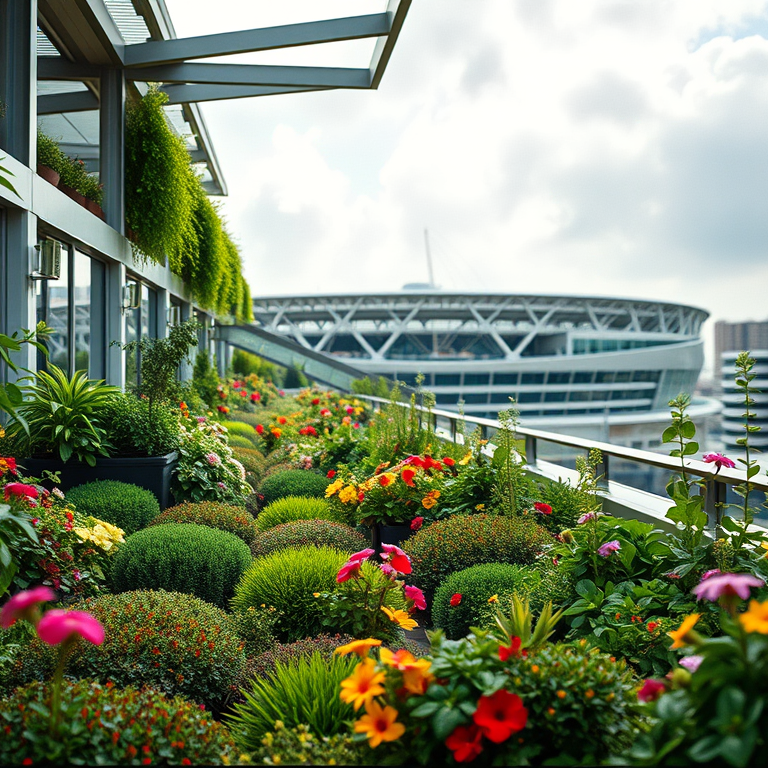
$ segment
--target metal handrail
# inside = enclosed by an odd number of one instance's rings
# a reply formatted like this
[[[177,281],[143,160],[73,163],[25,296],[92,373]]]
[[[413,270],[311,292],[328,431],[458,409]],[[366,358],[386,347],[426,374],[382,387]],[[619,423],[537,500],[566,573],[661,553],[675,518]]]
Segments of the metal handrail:
[[[518,426],[515,433],[525,438],[525,465],[531,469],[541,469],[537,454],[537,441],[552,443],[580,450],[598,449],[602,455],[602,465],[597,469],[606,488],[608,484],[620,486],[610,480],[610,458],[621,459],[666,470],[672,473],[681,473],[680,458],[661,455],[650,451],[625,447],[609,443]],[[727,487],[742,484],[747,481],[746,470],[718,468],[712,464],[685,458],[684,463],[686,472],[702,479],[705,484],[705,508],[713,528],[719,522],[725,502]],[[483,438],[487,437],[489,429],[498,430],[502,428],[498,420],[477,417],[401,402],[397,402],[398,407],[413,408],[432,419],[432,427],[437,428],[437,419],[448,419],[451,442],[456,442],[459,422],[480,427]],[[755,476],[749,480],[752,490],[768,492],[768,477]],[[355,395],[361,399],[380,405],[392,404],[392,400],[366,395]],[[636,489],[632,486],[622,487]]]

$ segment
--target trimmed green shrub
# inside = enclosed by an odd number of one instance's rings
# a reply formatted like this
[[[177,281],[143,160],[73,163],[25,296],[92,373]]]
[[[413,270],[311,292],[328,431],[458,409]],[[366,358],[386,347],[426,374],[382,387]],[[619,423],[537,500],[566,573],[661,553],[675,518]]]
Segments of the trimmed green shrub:
[[[253,519],[244,507],[231,506],[220,502],[205,501],[194,503],[186,502],[167,509],[150,522],[150,526],[162,525],[172,523],[192,523],[226,531],[235,535],[249,545],[253,543],[257,532]]]
[[[262,504],[267,505],[278,499],[290,496],[298,496],[314,498],[324,498],[328,482],[326,476],[307,470],[285,470],[273,474],[265,478],[259,486],[258,491],[264,498]]]
[[[231,448],[248,448],[253,446],[254,444],[251,440],[243,436],[236,434],[232,434],[228,436],[228,442]]]
[[[60,733],[52,734],[47,709],[50,705],[51,689],[38,681],[16,691],[10,698],[0,701],[0,717],[5,729],[0,744],[0,763],[7,765],[38,764],[61,765],[134,765],[146,761],[175,764],[212,765],[234,762],[237,758],[234,743],[225,727],[196,705],[178,697],[168,698],[151,689],[138,690],[133,687],[122,689],[87,680],[74,683],[65,680],[62,695],[62,712]]]
[[[248,442],[250,447],[256,448],[260,439],[252,426],[240,421],[225,421],[221,424],[228,430],[231,444],[231,437],[235,435],[245,438]]]
[[[174,411],[169,407],[155,407],[150,418],[148,400],[138,398],[132,394],[120,393],[110,398],[100,411],[99,418],[111,444],[110,454],[121,456],[159,456],[178,450],[180,446],[180,432],[178,420],[178,410]]]
[[[256,489],[263,478],[266,467],[266,461],[264,456],[258,449],[232,445],[234,455],[237,460],[241,462],[246,470],[246,480],[252,488]],[[258,514],[258,505],[256,502],[256,512],[251,514]]]
[[[325,499],[310,498],[289,496],[277,500],[271,503],[262,510],[255,523],[260,531],[265,531],[278,525],[299,520],[336,520],[336,515]]]
[[[331,546],[343,552],[353,553],[366,548],[370,544],[363,535],[346,525],[323,519],[313,519],[311,520],[299,520],[281,524],[264,531],[258,535],[251,545],[252,554],[256,557],[268,555],[275,551],[291,548],[314,546]]]
[[[465,636],[469,632],[469,628],[478,624],[488,607],[488,599],[495,595],[501,600],[516,592],[522,597],[528,597],[541,580],[540,574],[532,567],[498,563],[488,563],[473,566],[449,575],[436,591],[433,601],[432,618],[435,627],[444,630],[448,639],[455,640]],[[461,594],[461,602],[455,606],[450,605],[451,598],[456,594]]]
[[[139,589],[165,589],[194,595],[222,608],[226,608],[238,581],[252,560],[248,546],[234,534],[197,524],[174,524],[149,527],[130,536],[112,560],[111,580],[115,593]]]
[[[248,659],[246,667],[246,678],[256,677],[263,678],[274,672],[277,663],[287,664],[291,661],[301,658],[307,658],[316,652],[321,654],[324,658],[331,658],[334,654],[336,648],[352,641],[353,637],[343,634],[321,634],[314,637],[309,637],[286,644],[277,643],[274,647]]]
[[[74,647],[67,665],[67,675],[81,679],[90,678],[104,682],[111,681],[118,685],[150,685],[169,695],[178,695],[216,709],[225,703],[244,671],[245,659],[241,642],[223,611],[191,595],[158,591],[137,591],[87,600],[72,607],[88,611],[102,623],[105,629],[105,642],[99,646],[83,642]],[[34,679],[46,679],[52,677],[59,651],[36,638],[15,661],[13,671],[14,684],[24,684]]]
[[[345,733],[322,737],[316,736],[306,724],[287,728],[281,721],[277,721],[258,746],[249,755],[254,765],[371,765],[375,763],[375,758],[367,744],[355,741],[352,735]]]
[[[136,485],[110,480],[100,480],[77,486],[66,492],[67,501],[74,505],[79,512],[113,524],[124,530],[126,534],[132,534],[148,525],[160,512],[160,507],[157,499],[152,492]]]
[[[235,613],[230,616],[230,623],[235,633],[240,637],[244,644],[244,651],[248,659],[268,651],[276,645],[276,639],[274,633],[275,626],[281,614],[273,607],[257,607],[251,606],[247,610]]]
[[[299,658],[286,664],[278,663],[268,678],[254,678],[249,689],[244,691],[245,703],[235,705],[235,713],[227,721],[235,741],[240,748],[249,752],[260,747],[266,733],[272,730],[277,720],[290,728],[305,723],[316,736],[330,736],[346,730],[345,721],[353,717],[352,706],[341,701],[339,694],[341,681],[350,675],[360,660],[353,655],[345,657],[334,655],[328,658],[317,652],[308,658]]]
[[[552,543],[552,537],[534,521],[525,517],[511,517],[486,514],[457,515],[434,523],[422,529],[405,543],[403,548],[411,558],[413,570],[412,582],[424,590],[434,590],[449,574],[476,564],[496,562],[519,564],[533,563],[546,545]]]
[[[314,634],[320,626],[321,617],[314,592],[331,592],[336,587],[336,574],[347,558],[346,554],[330,547],[307,547],[309,548],[283,550],[255,560],[245,572],[236,587],[232,605],[234,611],[245,611],[248,607],[265,605],[274,607],[283,613],[275,626],[278,639],[289,642]]]

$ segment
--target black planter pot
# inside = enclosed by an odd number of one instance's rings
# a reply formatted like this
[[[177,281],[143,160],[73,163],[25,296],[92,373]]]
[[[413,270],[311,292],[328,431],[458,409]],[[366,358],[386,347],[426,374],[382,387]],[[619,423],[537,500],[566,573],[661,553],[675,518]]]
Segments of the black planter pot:
[[[178,452],[173,452],[162,456],[144,457],[98,458],[94,467],[71,460],[66,463],[54,458],[30,458],[20,462],[28,474],[41,477],[43,470],[60,472],[61,481],[58,486],[65,492],[73,487],[96,480],[114,480],[137,485],[150,491],[156,496],[162,511],[175,503],[169,489],[173,472],[178,460]],[[43,485],[52,485],[47,482]]]
[[[378,554],[382,551],[382,544],[387,544],[399,546],[407,540],[413,533],[409,523],[404,524],[390,525],[383,523],[376,523],[371,530],[372,546]]]

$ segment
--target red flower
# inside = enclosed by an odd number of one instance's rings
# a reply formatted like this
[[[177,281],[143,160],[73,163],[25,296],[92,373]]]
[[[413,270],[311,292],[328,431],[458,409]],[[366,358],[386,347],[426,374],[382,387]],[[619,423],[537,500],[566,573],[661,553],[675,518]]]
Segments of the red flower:
[[[552,515],[552,508],[550,505],[540,502],[536,502],[533,506],[536,511],[542,514],[547,515]]]
[[[412,571],[411,562],[409,558],[402,549],[394,545],[382,544],[382,548],[384,551],[381,556],[383,560],[388,560],[390,565],[400,574],[409,575]]]
[[[451,607],[455,607],[459,605],[460,604],[462,599],[462,595],[459,593],[454,593],[450,599],[450,603]]]
[[[229,413],[229,408],[226,406],[220,405],[216,407],[218,411],[224,414]]]
[[[411,455],[405,459],[403,463],[409,465],[416,467],[423,468],[425,467],[425,461],[419,456],[415,455]]]
[[[362,503],[365,497],[365,496],[364,492],[360,491],[358,494],[358,500],[361,504]]]
[[[327,474],[327,478],[330,479],[334,478],[336,474],[336,471],[332,469],[330,470],[329,470]]]
[[[416,474],[416,470],[409,467],[405,467],[401,473],[401,477],[403,481],[407,486],[411,487],[415,487],[413,479]]]
[[[417,516],[411,521],[410,528],[413,531],[418,531],[422,527],[424,519],[422,516]]]
[[[520,655],[521,638],[516,636],[511,639],[510,645],[507,647],[500,645],[498,651],[500,661],[504,662],[507,661],[510,656],[515,657]]]
[[[351,559],[343,565],[337,574],[336,579],[337,583],[343,583],[353,578],[357,578],[361,568],[361,563],[358,561],[353,561]]]
[[[287,420],[286,417],[282,416],[277,417],[277,421],[280,425],[284,425],[285,424]]]
[[[322,417],[329,416],[331,415],[331,411],[327,408],[323,408],[320,412],[320,416]]]
[[[652,632],[659,626],[659,622],[655,622],[651,621],[652,622],[648,622],[647,627],[648,632]]]
[[[16,459],[13,457],[0,457],[0,461],[4,463],[8,470],[13,474],[17,474],[17,468]]]
[[[262,424],[258,424],[255,426],[255,430],[258,435],[262,435],[264,432],[264,427]]]
[[[666,686],[664,682],[653,679],[647,679],[638,693],[638,700],[645,702],[652,702],[659,698],[666,690]]]
[[[35,486],[16,482],[6,484],[4,490],[4,500],[8,501],[12,495],[19,499],[25,498],[36,499],[39,497],[39,491]]]
[[[449,457],[444,457],[442,461],[448,467],[452,467],[456,464],[455,460]]]
[[[260,394],[257,392],[253,392],[250,396],[251,401],[254,402],[260,400]]]
[[[468,726],[458,726],[449,737],[445,741],[446,746],[453,752],[453,757],[456,762],[469,762],[475,759],[482,751],[482,733],[476,724],[472,724]]]
[[[241,386],[241,382],[237,380],[235,380],[232,385],[233,387],[233,388],[237,389]]]
[[[474,722],[488,739],[497,744],[505,741],[514,733],[523,729],[527,722],[528,711],[523,705],[519,696],[502,689],[490,696],[481,696],[478,702],[478,706],[473,718]]]
[[[385,487],[392,483],[392,477],[386,474],[382,474],[378,476],[378,481],[381,487]]]
[[[316,406],[320,404],[320,399],[318,398],[314,398],[311,402],[312,406]]]

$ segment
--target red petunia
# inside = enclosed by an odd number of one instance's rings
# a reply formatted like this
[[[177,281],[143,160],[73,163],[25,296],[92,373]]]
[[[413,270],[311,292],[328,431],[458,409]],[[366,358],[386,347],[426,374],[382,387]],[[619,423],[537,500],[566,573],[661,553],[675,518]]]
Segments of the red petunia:
[[[412,568],[410,559],[402,549],[394,545],[382,544],[383,552],[381,556],[383,560],[388,560],[389,564],[400,574],[407,575],[412,572]]]
[[[659,626],[659,622],[655,622],[652,621],[648,622],[647,627],[648,632],[652,632]]]
[[[385,487],[391,484],[392,480],[391,476],[387,474],[382,474],[378,476],[378,481],[381,487]]]
[[[507,661],[510,656],[515,657],[520,655],[521,641],[520,637],[514,636],[511,640],[510,645],[505,647],[500,645],[498,651],[500,661],[504,662]]]
[[[264,432],[264,426],[261,424],[257,424],[255,427],[255,432],[256,430],[257,434],[262,435]]]
[[[449,457],[444,457],[442,461],[448,467],[452,467],[456,464],[455,460]]]
[[[283,416],[279,416],[277,419],[277,422],[281,425],[287,424],[286,423],[287,419]]]
[[[481,696],[478,702],[478,706],[473,718],[474,722],[481,730],[483,735],[496,744],[504,742],[514,733],[523,729],[527,722],[528,712],[519,696],[502,689],[490,696]]]
[[[536,511],[542,514],[547,515],[551,515],[553,510],[551,506],[545,503],[540,502],[536,502],[533,506]]]
[[[473,724],[467,726],[458,726],[446,740],[445,744],[453,753],[453,757],[456,762],[469,762],[475,759],[482,751],[482,733],[477,725]]]
[[[314,406],[316,406],[320,404],[320,399],[318,398],[314,398],[313,400],[312,398],[311,404]]]
[[[450,599],[450,603],[451,607],[457,607],[461,603],[462,599],[462,595],[459,593],[454,593]]]
[[[412,487],[416,487],[413,480],[416,474],[416,470],[409,467],[405,467],[401,473],[401,477],[403,481],[407,486]]]
[[[643,702],[652,702],[659,698],[666,690],[666,684],[660,680],[650,679],[646,679],[638,693],[638,699]]]
[[[412,519],[410,524],[410,528],[412,531],[416,531],[420,530],[423,524],[424,520],[423,516],[418,516]]]
[[[8,501],[12,495],[20,499],[24,498],[35,499],[39,498],[39,491],[35,486],[16,482],[5,484],[4,491],[4,500]]]
[[[336,474],[336,471],[332,469],[330,470],[329,470],[327,474],[327,478],[330,479],[334,478]]]

